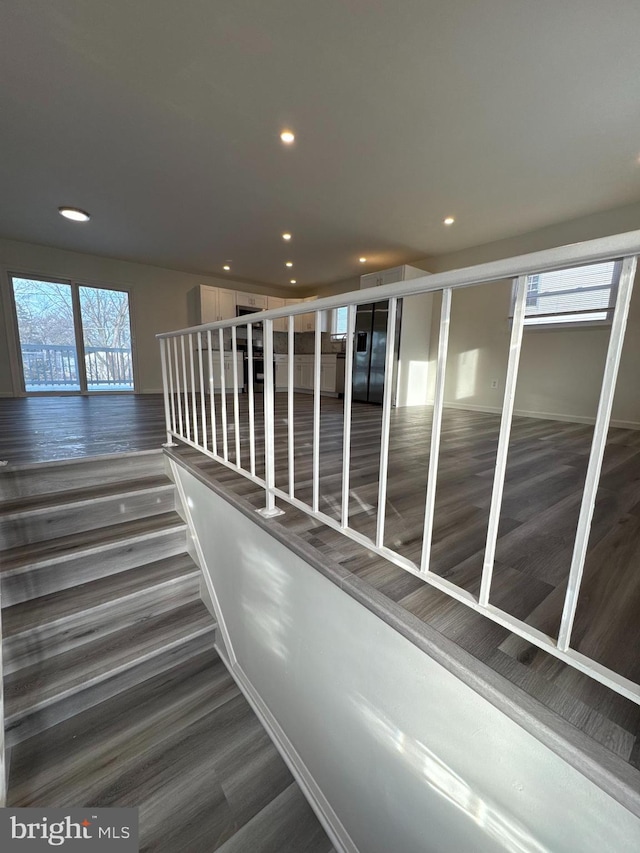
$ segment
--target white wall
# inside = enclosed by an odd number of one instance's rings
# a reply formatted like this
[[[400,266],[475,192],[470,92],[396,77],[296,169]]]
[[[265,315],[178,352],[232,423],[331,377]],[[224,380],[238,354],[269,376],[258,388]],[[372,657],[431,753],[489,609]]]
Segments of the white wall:
[[[515,406],[518,413],[590,421],[595,417],[608,339],[609,327],[555,330],[525,330]],[[511,282],[499,282],[477,288],[467,288],[454,294],[451,319],[446,402],[458,406],[493,410],[502,406],[510,330],[508,321]],[[432,272],[459,268],[566,244],[636,229],[640,223],[640,204],[626,207],[551,227],[515,238],[429,259]],[[616,424],[640,427],[640,396],[637,383],[637,366],[640,362],[640,279],[638,275],[632,301],[612,418]],[[437,353],[440,300],[435,299],[430,360],[434,365]],[[498,379],[498,389],[491,389],[492,379]]]
[[[639,819],[428,654],[418,648],[304,560],[182,468],[171,463],[214,592],[216,611],[234,673],[255,703],[346,850],[364,853],[445,853],[515,851],[522,853],[589,853],[637,851],[640,840]],[[340,582],[349,584],[347,571]]]
[[[129,288],[131,295],[133,330],[137,354],[137,376],[138,390],[143,393],[158,392],[162,389],[159,348],[154,334],[188,326],[187,293],[198,284],[224,287],[252,292],[285,295],[286,291],[227,279],[189,273],[21,242],[0,239],[0,284],[6,295],[10,286],[7,273],[14,272],[62,278],[72,278],[88,283],[110,285]],[[9,344],[4,333],[6,327],[4,312],[0,302],[0,397],[13,394],[9,359]]]

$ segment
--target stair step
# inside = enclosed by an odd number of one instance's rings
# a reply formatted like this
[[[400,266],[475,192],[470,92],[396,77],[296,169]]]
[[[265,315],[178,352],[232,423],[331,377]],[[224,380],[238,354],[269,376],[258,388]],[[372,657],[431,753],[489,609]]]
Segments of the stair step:
[[[24,725],[33,717],[38,716],[42,725],[52,716],[43,712],[65,702],[66,716],[70,716],[121,690],[117,676],[129,672],[139,665],[154,661],[164,670],[173,665],[169,651],[199,637],[205,637],[213,644],[215,623],[201,601],[195,601],[144,622],[8,675],[5,679],[5,722],[9,745],[34,733],[34,726]],[[106,685],[106,690],[91,691],[100,685]]]
[[[99,457],[83,457],[46,463],[29,463],[22,465],[10,465],[0,470],[0,502],[6,502],[37,495],[54,493],[90,487],[96,483],[103,484],[161,475],[165,472],[165,462],[163,452],[158,450],[106,455]]]
[[[175,509],[175,486],[165,475],[133,481],[103,484],[97,487],[66,491],[61,493],[34,496],[5,503],[0,509],[0,551],[45,540],[49,541],[75,533],[115,524],[125,517],[129,520],[168,512]]]
[[[3,606],[8,607],[17,603],[49,594],[167,557],[184,553],[186,548],[186,524],[175,511],[125,522],[101,529],[72,534],[50,541],[21,546],[5,551],[0,562],[0,575],[2,582]]]
[[[187,554],[181,554],[85,584],[8,607],[3,614],[3,646],[5,675],[132,625],[199,598],[199,570]]]
[[[92,800],[150,751],[161,746],[167,738],[210,713],[240,693],[239,689],[214,650],[209,649],[119,694],[16,745],[12,751],[9,793],[10,806],[33,807],[37,806],[68,807]]]
[[[268,805],[217,849],[219,853],[287,853],[331,853],[333,848],[323,829],[297,784],[292,783]]]

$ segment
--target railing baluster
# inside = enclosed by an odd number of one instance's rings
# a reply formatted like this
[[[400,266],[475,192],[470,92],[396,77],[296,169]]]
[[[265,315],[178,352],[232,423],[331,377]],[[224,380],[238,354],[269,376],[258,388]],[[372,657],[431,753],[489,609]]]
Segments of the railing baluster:
[[[486,606],[489,601],[499,526],[515,398],[526,307],[527,276],[520,276],[515,280],[516,296],[512,324],[509,354],[497,451],[485,551],[479,600],[480,606]]]
[[[443,410],[450,323],[452,292],[450,288],[442,290],[442,299],[436,375],[428,473],[426,492],[424,525],[420,569],[424,573],[429,572],[432,541],[438,471]]]
[[[288,318],[288,384],[287,388],[288,402],[288,487],[289,496],[293,498],[295,494],[294,439],[294,388],[295,366],[294,360],[295,352],[295,340],[294,336],[295,320],[295,316],[291,315]]]
[[[320,447],[320,415],[321,411],[320,400],[321,370],[321,312],[315,311],[315,320],[314,360],[313,385],[314,391],[313,414],[313,455],[312,478],[312,508],[314,512],[318,512],[319,506],[319,495]]]
[[[349,526],[350,465],[352,406],[353,357],[356,311],[355,305],[349,305],[347,309],[347,329],[345,343],[345,366],[344,385],[343,440],[342,481],[341,526],[344,528]]]
[[[250,438],[250,473],[255,476],[255,423],[254,400],[253,361],[253,340],[252,323],[247,323],[247,384]]]
[[[160,339],[160,350],[163,388],[164,406],[165,416],[166,438],[166,446],[173,446],[171,430],[171,421],[169,397],[169,387],[167,369],[166,347],[167,343],[166,339]]]
[[[226,389],[224,370],[224,342],[223,329],[219,328],[219,349],[220,371],[221,403],[221,416],[223,444],[223,459],[228,462],[228,446],[227,423],[227,412]]]
[[[176,386],[176,405],[178,409],[179,427],[179,434],[184,438],[183,417],[181,397],[180,378],[178,352],[178,341],[177,337],[173,337],[173,343],[175,368]]]
[[[212,452],[217,456],[217,430],[216,415],[215,394],[214,377],[212,353],[212,339],[210,328],[207,333],[208,362],[209,384],[210,408],[212,447]]]
[[[623,346],[637,263],[637,257],[624,257],[621,271],[598,407],[574,546],[557,645],[562,652],[568,650],[578,601],[598,487],[615,393],[617,377]]]
[[[235,449],[235,464],[241,468],[240,443],[239,401],[237,359],[237,337],[236,326],[231,326],[232,354],[233,395],[234,417]]]
[[[393,297],[389,299],[386,344],[384,383],[379,478],[376,542],[377,547],[382,547],[384,543],[384,533],[386,513],[387,479],[388,469],[391,407],[394,392],[393,383],[393,370],[395,350],[396,319],[397,313],[397,299]]]
[[[186,432],[188,440],[191,440],[191,433],[189,408],[188,389],[187,374],[185,348],[185,336],[181,335],[180,339],[181,343],[181,350],[184,387],[183,395],[185,412],[184,411]]]
[[[283,511],[275,506],[275,451],[274,412],[273,321],[267,318],[264,322],[263,336],[264,378],[264,425],[265,447],[265,507],[257,511],[262,515],[268,518],[283,514]]]
[[[202,427],[202,442],[204,449],[208,449],[206,418],[205,389],[203,368],[202,347],[202,333],[198,331],[197,336],[199,371],[200,396]]]
[[[193,345],[193,338],[192,334],[189,334],[188,339],[188,344],[190,359],[190,372],[191,386],[193,434],[195,443],[198,444],[199,437],[197,408],[196,399],[197,401],[196,390]]]

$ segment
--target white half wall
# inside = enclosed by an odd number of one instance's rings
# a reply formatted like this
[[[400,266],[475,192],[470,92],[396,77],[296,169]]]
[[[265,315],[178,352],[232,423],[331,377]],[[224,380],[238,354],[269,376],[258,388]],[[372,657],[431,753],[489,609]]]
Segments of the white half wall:
[[[211,592],[234,675],[250,697],[306,789],[339,848],[362,853],[454,853],[506,851],[513,853],[601,853],[606,850],[627,853],[640,849],[640,820],[424,651],[415,646],[324,575],[182,467],[171,463]],[[347,571],[341,581],[348,586]]]

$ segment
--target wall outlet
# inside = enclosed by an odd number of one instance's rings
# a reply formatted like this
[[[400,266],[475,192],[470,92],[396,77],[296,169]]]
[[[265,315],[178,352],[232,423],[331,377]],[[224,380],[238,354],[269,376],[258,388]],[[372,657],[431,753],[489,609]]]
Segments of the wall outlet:
[[[497,389],[498,387],[498,381],[497,379],[493,379],[492,381],[491,379],[491,389]]]

